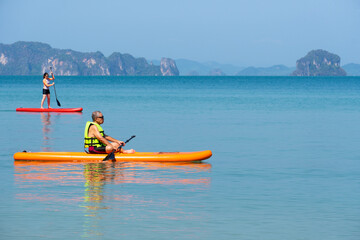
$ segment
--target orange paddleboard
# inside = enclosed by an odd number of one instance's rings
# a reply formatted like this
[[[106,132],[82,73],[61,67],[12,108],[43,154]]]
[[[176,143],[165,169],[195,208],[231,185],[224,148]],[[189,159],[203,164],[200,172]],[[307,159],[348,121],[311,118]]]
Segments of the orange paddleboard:
[[[116,161],[133,162],[133,161],[140,162],[184,162],[201,161],[209,158],[212,156],[212,152],[209,149],[204,151],[190,152],[138,152],[130,154],[115,153],[115,157]],[[14,161],[30,161],[53,162],[101,162],[108,154],[90,154],[83,152],[18,152],[14,154]]]

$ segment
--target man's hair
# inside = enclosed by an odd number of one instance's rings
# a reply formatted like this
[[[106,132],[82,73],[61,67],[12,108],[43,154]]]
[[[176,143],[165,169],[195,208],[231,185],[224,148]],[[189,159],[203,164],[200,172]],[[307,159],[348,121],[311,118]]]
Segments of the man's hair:
[[[99,111],[94,111],[92,114],[92,119],[94,122],[97,117],[98,119],[98,115],[99,116],[101,112]]]

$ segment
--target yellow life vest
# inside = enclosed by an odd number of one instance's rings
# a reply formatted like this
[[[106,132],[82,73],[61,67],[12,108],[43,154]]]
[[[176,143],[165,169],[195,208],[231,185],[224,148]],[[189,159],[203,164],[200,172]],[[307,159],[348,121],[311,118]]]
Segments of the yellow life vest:
[[[97,123],[96,122],[92,122],[88,121],[86,124],[84,134],[84,148],[87,148],[91,146],[98,147],[107,146],[101,142],[95,137],[89,137],[88,134],[89,129],[91,125],[95,125],[99,131],[101,135],[101,136],[105,137],[104,131],[101,126]]]

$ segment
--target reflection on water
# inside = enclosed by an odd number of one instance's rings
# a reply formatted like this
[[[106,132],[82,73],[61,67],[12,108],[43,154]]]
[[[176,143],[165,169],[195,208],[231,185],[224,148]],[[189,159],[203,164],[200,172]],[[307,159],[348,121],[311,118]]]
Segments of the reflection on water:
[[[58,182],[65,185],[75,183],[84,180],[86,184],[91,185],[99,182],[104,183],[120,184],[127,183],[158,184],[170,185],[173,184],[184,184],[205,185],[209,184],[209,178],[191,178],[191,173],[206,172],[211,170],[211,164],[207,163],[160,163],[153,162],[149,163],[143,162],[117,162],[95,163],[58,163],[14,161],[15,171],[15,178],[18,182],[29,183],[29,181],[49,181]],[[159,172],[152,172],[155,170],[160,171],[160,175]]]
[[[121,206],[125,209],[135,204],[139,208],[143,208],[149,204],[142,195],[142,191],[130,194],[122,190],[121,186],[125,187],[131,184],[152,185],[187,186],[191,189],[198,188],[208,188],[210,184],[209,172],[212,166],[207,163],[157,163],[123,162],[89,163],[84,164],[72,163],[52,163],[30,162],[15,162],[15,171],[14,175],[16,186],[22,190],[16,193],[16,199],[28,201],[32,201],[48,203],[50,202],[57,205],[64,204],[68,206],[74,205],[75,209],[83,208],[83,226],[84,230],[83,237],[96,236],[102,236],[104,231],[101,227],[102,217],[105,211],[110,211]],[[163,201],[166,201],[167,197],[165,195]],[[160,204],[169,204],[165,202]]]
[[[51,146],[50,139],[51,139],[50,136],[52,130],[51,127],[51,119],[50,121],[51,114],[49,113],[40,113],[42,125],[43,138],[42,151],[51,151],[51,149],[50,144]]]
[[[103,201],[105,196],[104,191],[104,186],[108,181],[112,181],[116,174],[112,171],[113,167],[109,167],[105,164],[91,163],[84,165],[83,175],[84,173],[85,182],[84,201],[80,206],[86,208],[84,213],[85,217],[83,227],[84,231],[82,237],[99,236],[103,235],[101,230],[99,227],[99,221],[102,219],[99,215],[99,210],[104,209],[109,209]]]
[[[70,118],[73,120],[77,120],[81,119],[82,112],[69,113],[47,112],[16,112],[17,115],[22,116],[32,116],[32,118],[35,116],[36,123],[33,123],[35,127],[38,123],[41,124],[42,138],[41,151],[48,152],[53,150],[52,148],[55,144],[54,140],[59,136],[55,135],[55,128],[61,129],[63,126],[63,121]],[[40,117],[40,121],[38,121],[38,114]]]

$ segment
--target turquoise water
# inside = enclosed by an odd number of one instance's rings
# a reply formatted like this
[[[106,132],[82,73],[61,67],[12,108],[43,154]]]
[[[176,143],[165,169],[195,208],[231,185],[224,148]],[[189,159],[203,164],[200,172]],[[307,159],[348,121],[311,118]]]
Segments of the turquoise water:
[[[41,99],[41,77],[2,77],[0,79],[0,114],[3,132],[1,136],[0,171],[2,197],[0,199],[0,239],[211,239],[314,239],[360,239],[360,77],[317,78],[272,77],[56,77],[57,96],[63,107],[84,107],[83,114],[16,113],[16,107],[39,107]],[[101,110],[105,117],[104,129],[107,134],[124,140],[133,135],[137,135],[126,147],[141,151],[183,151],[212,150],[213,156],[202,163],[183,164],[137,163],[122,162],[101,164],[14,164],[13,153],[20,151],[82,151],[84,125],[94,110]],[[51,88],[52,107],[56,107],[54,92]]]

